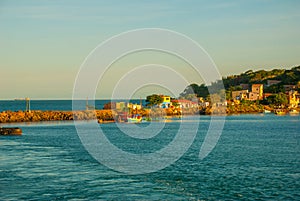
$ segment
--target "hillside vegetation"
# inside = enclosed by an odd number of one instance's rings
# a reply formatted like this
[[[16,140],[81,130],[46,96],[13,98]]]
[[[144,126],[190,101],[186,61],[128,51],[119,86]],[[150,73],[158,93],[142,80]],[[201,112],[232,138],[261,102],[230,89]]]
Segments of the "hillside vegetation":
[[[226,92],[230,92],[234,90],[240,90],[240,84],[263,84],[266,86],[268,80],[275,80],[282,81],[278,84],[276,84],[269,87],[264,87],[264,92],[273,93],[279,93],[284,91],[283,85],[298,85],[298,89],[300,89],[300,66],[296,66],[289,70],[285,69],[275,69],[268,71],[264,70],[252,71],[254,70],[249,70],[241,74],[224,77],[222,79]],[[191,94],[195,94],[198,97],[209,98],[209,88],[212,93],[219,93],[213,89],[221,89],[222,81],[217,81],[208,87],[203,84],[199,85],[195,84],[195,83],[188,86],[186,88],[179,96],[184,98],[191,99]]]
[[[300,65],[289,70],[281,69],[276,69],[268,71],[264,70],[254,71],[250,70],[243,73],[239,75],[234,75],[223,78],[224,87],[227,89],[231,87],[232,86],[236,86],[242,84],[252,84],[256,83],[267,84],[267,80],[277,80],[281,81],[280,85],[295,85],[299,84],[300,78]]]

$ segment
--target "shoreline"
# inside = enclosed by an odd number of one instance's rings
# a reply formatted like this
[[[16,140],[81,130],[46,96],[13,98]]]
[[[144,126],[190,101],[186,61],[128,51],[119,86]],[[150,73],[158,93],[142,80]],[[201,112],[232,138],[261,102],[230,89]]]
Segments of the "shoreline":
[[[19,111],[4,111],[0,112],[0,124],[11,123],[41,122],[68,121],[93,120],[97,119],[98,123],[110,123],[117,122],[118,117],[119,113],[114,110],[104,109],[102,110],[95,110],[73,111],[47,111],[33,110],[29,112]],[[222,110],[216,110],[219,112],[213,112],[212,109],[209,110],[204,113],[199,110],[191,109],[184,111],[180,115],[189,116],[198,115],[205,115],[209,116],[222,115],[226,116],[229,115],[254,114],[269,114],[262,111],[245,110],[239,111],[231,111],[227,108],[223,108]],[[144,117],[149,117],[151,112],[152,117],[164,117],[169,118],[178,117],[179,113],[173,113],[169,110],[163,109],[157,111],[148,109],[143,109],[135,112],[140,113]],[[299,108],[296,109],[299,111]],[[273,112],[270,114],[274,114]]]

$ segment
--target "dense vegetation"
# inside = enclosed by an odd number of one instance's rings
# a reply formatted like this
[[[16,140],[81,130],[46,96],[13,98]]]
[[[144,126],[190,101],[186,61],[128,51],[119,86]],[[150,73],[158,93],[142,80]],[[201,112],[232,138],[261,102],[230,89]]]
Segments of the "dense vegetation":
[[[298,85],[298,90],[300,87],[300,65],[289,70],[281,69],[276,69],[268,71],[264,70],[255,71],[249,70],[239,75],[233,75],[226,77],[222,78],[223,83],[226,91],[226,98],[230,100],[231,91],[237,90],[241,90],[240,84],[263,84],[267,85],[267,80],[277,80],[282,81],[278,84],[276,84],[269,87],[264,87],[264,91],[268,93],[277,93],[284,92],[284,88],[283,85]],[[205,98],[205,99],[209,98],[209,94],[218,93],[213,89],[220,89],[221,81],[216,81],[218,82],[213,83],[209,86],[205,86],[204,84],[199,85],[195,84],[192,84],[186,87],[186,89],[179,96],[189,99],[194,96],[201,97]]]
[[[300,78],[300,65],[289,70],[281,69],[276,69],[268,71],[263,70],[255,71],[250,70],[243,73],[239,75],[234,75],[223,78],[224,87],[227,89],[231,87],[232,86],[236,86],[242,84],[255,84],[253,83],[267,84],[267,80],[277,80],[281,81],[281,83],[277,85],[281,86],[284,85],[295,85],[299,84]]]

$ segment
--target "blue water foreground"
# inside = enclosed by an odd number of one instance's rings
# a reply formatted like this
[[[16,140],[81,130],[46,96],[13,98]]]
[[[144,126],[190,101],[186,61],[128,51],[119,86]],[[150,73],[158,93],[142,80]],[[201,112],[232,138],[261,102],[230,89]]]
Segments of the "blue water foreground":
[[[0,200],[255,200],[299,200],[300,193],[300,116],[250,115],[226,116],[225,125],[221,136],[216,146],[210,154],[202,160],[199,159],[199,151],[209,128],[210,116],[201,116],[198,121],[187,121],[188,124],[198,124],[199,128],[194,142],[181,158],[166,168],[152,173],[135,175],[130,175],[110,169],[93,158],[85,149],[80,140],[73,122],[54,122],[24,123],[12,124],[22,128],[23,136],[0,136]],[[99,125],[111,143],[125,151],[137,154],[145,154],[152,153],[167,146],[177,134],[181,121],[171,121],[169,122],[153,122],[154,126],[162,128],[159,134],[150,139],[138,139],[124,134],[116,124],[103,124]],[[143,128],[150,125],[145,123],[138,125],[134,124],[125,126],[128,130],[130,126]],[[80,122],[85,125],[91,122]],[[11,124],[0,124],[6,126]]]

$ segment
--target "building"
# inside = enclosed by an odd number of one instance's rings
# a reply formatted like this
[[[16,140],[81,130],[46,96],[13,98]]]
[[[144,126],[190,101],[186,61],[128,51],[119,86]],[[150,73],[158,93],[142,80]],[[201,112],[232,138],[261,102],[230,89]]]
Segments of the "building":
[[[158,106],[161,108],[167,108],[171,107],[172,103],[171,105],[171,97],[169,96],[162,95],[160,96],[163,100],[163,102]]]
[[[253,101],[260,100],[260,96],[259,93],[253,92],[249,92],[248,95],[247,100]]]
[[[294,108],[298,107],[298,106],[300,102],[300,94],[296,91],[292,90],[288,92],[288,99],[289,107]]]
[[[240,84],[240,86],[242,89],[243,90],[249,90],[249,84]]]
[[[125,110],[126,109],[126,105],[125,102],[119,102],[115,103],[115,109],[118,110]]]
[[[295,85],[283,85],[285,92],[289,92],[289,91],[297,89],[297,86]]]
[[[267,85],[265,86],[269,87],[276,84],[278,84],[282,81],[276,80],[267,80]]]
[[[142,105],[139,104],[127,103],[127,108],[135,110],[139,110],[142,109]]]
[[[250,92],[255,93],[257,93],[255,94],[251,94],[251,98],[253,95],[253,97],[257,95],[256,94],[258,94],[258,96],[256,100],[262,100],[263,98],[263,84],[253,84],[252,87],[252,91]],[[250,93],[249,95],[249,101],[250,99]]]
[[[263,84],[254,84],[253,83],[251,92],[250,92],[247,90],[232,91],[232,98],[234,101],[249,100],[251,101],[262,100],[264,96],[263,95]],[[245,86],[246,88],[246,85]]]
[[[171,101],[178,104],[180,108],[198,108],[198,104],[199,103],[188,100],[184,99],[178,99],[180,100],[175,100]]]
[[[248,90],[240,90],[238,91],[232,91],[232,99],[235,100],[242,100],[247,98]]]

